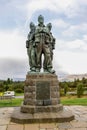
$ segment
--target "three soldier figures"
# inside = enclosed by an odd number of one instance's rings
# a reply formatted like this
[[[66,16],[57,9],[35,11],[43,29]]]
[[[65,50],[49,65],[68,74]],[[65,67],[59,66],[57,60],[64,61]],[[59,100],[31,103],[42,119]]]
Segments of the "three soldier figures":
[[[52,68],[53,53],[53,49],[55,49],[55,39],[52,34],[51,31],[52,26],[51,23],[48,23],[45,27],[44,22],[44,18],[41,14],[38,18],[38,24],[36,27],[32,21],[30,24],[30,31],[28,35],[28,40],[26,42],[27,53],[29,58],[30,72],[40,72],[40,71],[42,67],[42,54],[44,55],[43,68],[44,72],[55,73],[54,69],[53,71]]]

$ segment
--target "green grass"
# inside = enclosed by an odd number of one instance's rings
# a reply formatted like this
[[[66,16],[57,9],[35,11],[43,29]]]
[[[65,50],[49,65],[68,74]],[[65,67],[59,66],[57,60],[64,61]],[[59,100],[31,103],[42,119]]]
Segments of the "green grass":
[[[87,106],[87,98],[69,98],[71,99],[65,98],[66,99],[62,98],[61,101],[62,104],[65,105],[82,105]]]
[[[23,96],[25,94],[23,93],[17,93],[14,95],[19,96]]]
[[[16,106],[20,106],[23,100],[24,99],[11,99],[13,100],[7,99],[9,100],[0,100],[0,107],[9,107]]]
[[[61,103],[64,105],[80,105],[87,106],[87,98],[78,98],[74,97],[70,98],[65,97],[61,98]],[[8,107],[17,106],[21,106],[23,99],[15,99],[9,100],[11,99],[7,100],[0,100],[0,107]]]

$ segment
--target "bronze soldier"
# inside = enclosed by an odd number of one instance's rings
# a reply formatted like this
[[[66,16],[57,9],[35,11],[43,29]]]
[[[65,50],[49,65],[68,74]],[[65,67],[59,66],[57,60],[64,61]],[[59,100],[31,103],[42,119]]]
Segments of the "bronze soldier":
[[[51,56],[52,61],[53,59],[53,51],[55,48],[55,39],[52,34],[51,32],[52,26],[52,24],[50,23],[48,23],[47,26],[50,36],[50,42],[49,46],[50,44],[49,48],[50,46]]]
[[[35,36],[34,38],[35,34],[35,26],[33,22],[31,22],[30,25],[30,31],[28,35],[28,41],[27,39],[26,44],[27,52],[29,59],[30,70],[35,72],[36,70],[36,61],[35,48],[35,41],[34,43]]]
[[[44,60],[43,67],[45,72],[55,73],[54,72],[52,69],[52,65],[51,54],[49,45],[50,43],[50,36],[48,30],[47,32],[47,28],[44,24],[44,18],[41,14],[38,18],[38,26],[36,27],[35,34],[35,39],[36,49],[36,53],[37,67],[37,72],[40,72],[42,60],[41,61],[42,57],[42,54],[44,54]]]

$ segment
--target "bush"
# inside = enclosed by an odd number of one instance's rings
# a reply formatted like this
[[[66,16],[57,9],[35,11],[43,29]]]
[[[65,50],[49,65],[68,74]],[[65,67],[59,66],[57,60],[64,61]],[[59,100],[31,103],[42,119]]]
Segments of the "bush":
[[[24,83],[21,82],[17,83],[19,82],[16,83],[15,81],[13,88],[15,89],[13,90],[20,89],[23,91],[24,91]]]
[[[77,97],[80,98],[83,94],[83,83],[82,85],[81,83],[77,85]]]
[[[68,85],[66,83],[64,86],[64,95],[66,95],[68,90]]]
[[[0,88],[0,92],[3,92],[3,88]]]
[[[64,92],[61,88],[60,92],[60,96],[64,96]]]
[[[23,93],[23,90],[18,88],[18,89],[15,90],[16,93]]]

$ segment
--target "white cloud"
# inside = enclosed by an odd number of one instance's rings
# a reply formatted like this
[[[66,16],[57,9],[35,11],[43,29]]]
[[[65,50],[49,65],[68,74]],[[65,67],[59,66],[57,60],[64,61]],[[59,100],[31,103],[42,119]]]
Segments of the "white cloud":
[[[53,26],[58,28],[59,30],[59,28],[64,29],[68,27],[70,25],[63,20],[61,19],[55,19],[51,21]]]
[[[7,57],[11,58],[9,57],[13,58],[11,57],[16,58],[25,58],[26,56],[26,49],[25,44],[26,38],[20,33],[18,29],[13,30],[15,31],[1,31],[0,34],[0,57]]]
[[[74,38],[79,36],[87,32],[87,23],[83,23],[76,25],[72,25],[72,24],[62,32],[62,35],[69,38],[75,37]]]
[[[56,58],[55,63],[56,65],[56,62],[62,66],[62,70],[63,70],[70,73],[71,74],[76,74],[87,73],[87,63],[86,56],[87,58],[87,54],[86,52],[84,56],[84,53],[78,53],[74,52],[73,54],[73,52],[63,51],[55,51],[55,58],[56,56],[55,60]]]
[[[72,1],[74,0],[60,0],[62,1],[58,0],[49,0],[51,1],[43,0],[34,0],[30,1],[26,6],[28,11],[28,17],[31,18],[32,14],[39,10],[47,10],[52,11],[58,13],[67,12],[65,11],[69,8],[68,7],[72,6],[74,2]]]
[[[4,58],[0,58],[0,79],[7,79],[8,77],[13,79],[14,78],[25,78],[25,76],[28,70],[28,66],[27,62],[28,64],[27,60],[22,59],[18,59]]]
[[[86,43],[87,41],[87,34],[82,36],[84,37],[83,38]]]
[[[57,46],[58,50],[62,51],[60,50],[67,51],[78,52],[76,53],[81,52],[79,53],[87,52],[87,43],[83,40],[85,39],[79,40],[81,39],[76,39],[72,41],[61,40],[59,38],[56,43],[56,48]]]
[[[83,0],[76,0],[78,1],[74,0],[60,0],[62,1],[58,0],[49,0],[51,1],[43,0],[33,0],[29,2],[26,7],[27,7],[29,14],[28,12],[28,16],[30,16],[31,17],[34,12],[38,10],[44,10],[48,9],[46,10],[52,11],[58,13],[63,13],[68,17],[70,18],[75,17],[78,15],[81,15],[83,13],[84,15],[83,8],[84,7],[81,8],[82,3],[84,6],[85,4],[86,6],[87,2],[86,0],[82,1]]]

